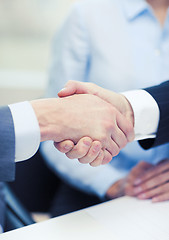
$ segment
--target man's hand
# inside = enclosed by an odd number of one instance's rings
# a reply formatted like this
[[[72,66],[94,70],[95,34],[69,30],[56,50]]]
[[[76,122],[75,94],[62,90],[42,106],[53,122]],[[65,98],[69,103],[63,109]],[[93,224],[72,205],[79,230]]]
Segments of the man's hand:
[[[107,197],[111,199],[119,197],[125,195],[132,196],[136,197],[140,199],[152,199],[152,202],[160,202],[164,201],[169,200],[169,159],[167,159],[162,161],[157,165],[155,166],[149,163],[143,161],[137,164],[131,171],[127,177],[122,179],[118,181],[109,188],[107,192]]]
[[[84,163],[82,164],[88,163],[92,166],[95,167],[100,165],[103,164],[106,159],[106,155],[107,154],[103,153],[107,151],[105,149],[103,152],[101,143],[98,141],[94,141],[90,138],[89,137],[85,137],[81,139],[80,139],[76,145],[71,141],[69,140],[64,141],[60,143],[54,143],[55,147],[61,152],[65,153],[68,158],[73,159],[78,159],[80,163]]]
[[[40,128],[41,132],[41,141],[49,140],[53,140],[55,142],[60,142],[64,140],[70,139],[76,144],[82,137],[89,136],[93,140],[98,141],[102,144],[103,150],[107,150],[107,156],[105,162],[109,162],[113,156],[115,156],[119,153],[120,149],[124,147],[127,143],[133,136],[131,135],[132,129],[132,125],[126,123],[126,120],[122,114],[121,114],[113,107],[108,103],[96,96],[85,94],[81,95],[76,95],[60,99],[56,99],[36,100],[31,102],[39,123]]]
[[[132,108],[130,104],[126,98],[121,94],[116,93],[112,91],[104,89],[93,83],[87,83],[70,80],[67,83],[65,86],[58,94],[59,97],[64,97],[69,96],[75,94],[91,94],[99,97],[113,105],[115,107],[134,125],[134,116]],[[132,141],[134,137],[133,135],[133,138],[130,140]]]
[[[140,177],[145,175],[147,171],[153,167],[154,165],[151,164],[144,161],[140,161],[136,166],[132,168],[132,169],[128,175],[125,179],[126,180],[125,182],[124,191],[125,195],[133,196],[137,197],[138,196],[135,192],[135,183],[136,179]]]
[[[161,161],[158,165],[154,166],[151,166],[146,172],[135,179],[134,184],[133,193],[140,199],[152,199],[152,202],[159,202],[169,200],[169,159],[168,159]]]
[[[137,194],[135,194],[135,187],[134,183],[136,180],[136,179],[145,174],[147,170],[153,167],[153,165],[143,161],[141,161],[134,167],[133,168],[127,176],[119,180],[112,185],[108,190],[106,194],[106,196],[110,199],[112,199],[126,195],[130,196],[134,196],[137,197]]]
[[[127,100],[124,96],[102,88],[92,83],[83,83],[75,81],[69,81],[66,85],[64,89],[61,90],[58,94],[59,97],[64,97],[75,94],[91,94],[97,96],[101,98],[112,105],[117,108],[119,112],[127,118],[126,123],[122,126],[122,130],[127,124],[130,128],[131,132],[128,134],[127,141],[130,142],[134,140],[134,128],[133,130],[134,122],[134,118],[132,109],[129,102]],[[59,149],[59,145],[63,143],[59,143],[57,146]],[[104,163],[108,162],[109,161],[104,161]]]

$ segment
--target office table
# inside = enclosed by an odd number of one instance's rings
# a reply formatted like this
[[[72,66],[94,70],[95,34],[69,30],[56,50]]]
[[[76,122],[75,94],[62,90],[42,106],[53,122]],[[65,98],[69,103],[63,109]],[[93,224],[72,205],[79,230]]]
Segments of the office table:
[[[72,213],[58,217],[39,223],[38,223],[5,233],[0,235],[0,240],[32,240],[36,239],[45,240],[99,240],[103,239],[114,240],[169,240],[169,202],[157,203],[152,204],[150,200],[138,200],[134,198],[126,197],[117,199]]]

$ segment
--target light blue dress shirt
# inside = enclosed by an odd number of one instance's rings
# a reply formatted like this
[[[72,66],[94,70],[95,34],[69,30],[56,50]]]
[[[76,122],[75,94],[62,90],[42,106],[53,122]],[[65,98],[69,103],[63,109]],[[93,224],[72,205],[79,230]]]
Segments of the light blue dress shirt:
[[[57,92],[63,87],[68,80],[72,79],[82,81],[91,81],[103,87],[111,90],[120,92],[128,90],[147,87],[169,79],[169,15],[168,13],[164,27],[161,27],[154,14],[152,9],[145,0],[84,0],[74,4],[67,19],[59,32],[55,37],[52,52],[52,62],[50,72],[50,80],[47,92],[47,96],[52,97],[57,96]],[[71,184],[83,190],[97,195],[102,198],[110,186],[116,181],[127,174],[134,165],[143,160],[154,164],[163,159],[169,156],[169,144],[145,151],[135,142],[130,144],[116,157],[108,165],[95,168],[85,165],[80,164],[75,159],[74,161],[67,159],[63,154],[57,153],[51,142],[43,143],[41,150],[48,163],[60,176]]]

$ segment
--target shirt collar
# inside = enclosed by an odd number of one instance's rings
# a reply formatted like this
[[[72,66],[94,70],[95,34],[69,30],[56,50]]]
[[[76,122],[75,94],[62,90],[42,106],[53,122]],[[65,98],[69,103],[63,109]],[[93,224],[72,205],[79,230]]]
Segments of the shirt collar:
[[[138,16],[145,11],[149,9],[149,4],[145,1],[147,0],[123,0],[125,13],[127,18],[130,20],[132,20]]]

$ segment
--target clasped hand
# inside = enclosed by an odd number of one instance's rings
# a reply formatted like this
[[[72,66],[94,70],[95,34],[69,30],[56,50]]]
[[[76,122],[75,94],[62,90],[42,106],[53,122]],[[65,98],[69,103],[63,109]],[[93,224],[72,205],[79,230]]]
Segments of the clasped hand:
[[[122,95],[106,90],[91,83],[84,83],[73,81],[69,81],[63,90],[61,90],[58,95],[62,100],[67,101],[67,104],[73,103],[75,105],[69,110],[65,119],[71,121],[68,123],[65,122],[65,126],[69,134],[62,140],[66,141],[55,141],[54,146],[60,151],[66,154],[67,157],[71,159],[77,158],[82,163],[88,163],[92,166],[96,166],[110,162],[114,156],[118,154],[121,149],[125,147],[127,143],[133,141],[134,137],[133,120],[133,113],[129,103]],[[74,128],[70,129],[71,124]],[[69,128],[66,125],[68,124]]]

